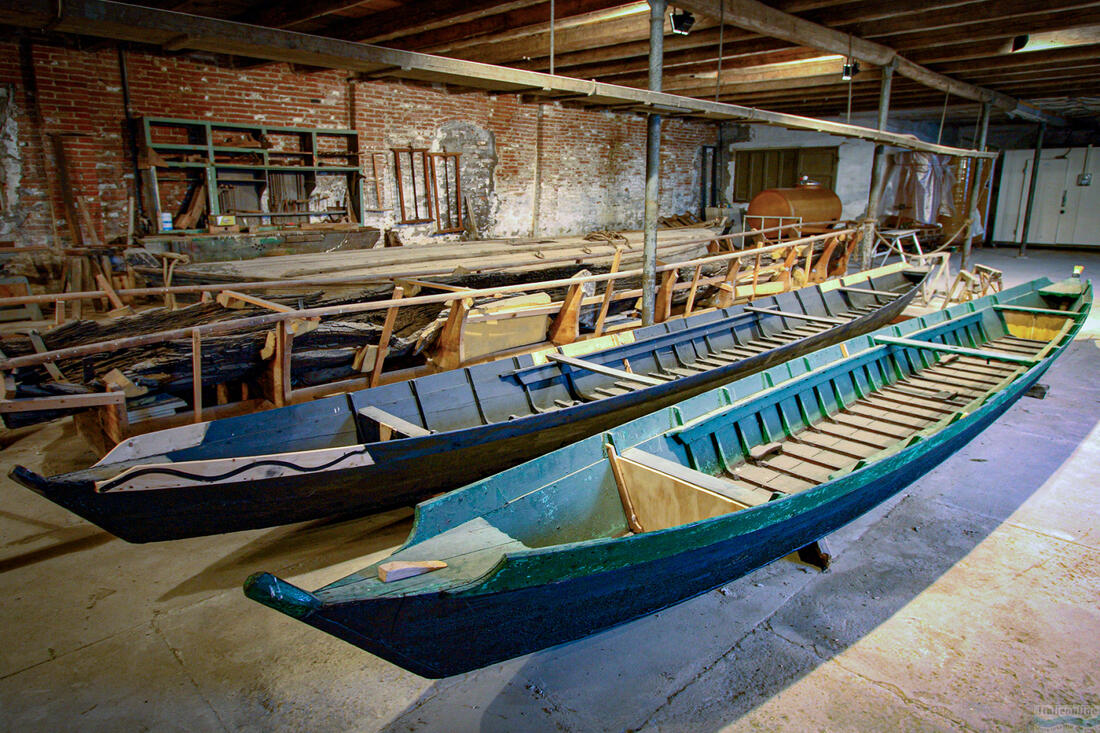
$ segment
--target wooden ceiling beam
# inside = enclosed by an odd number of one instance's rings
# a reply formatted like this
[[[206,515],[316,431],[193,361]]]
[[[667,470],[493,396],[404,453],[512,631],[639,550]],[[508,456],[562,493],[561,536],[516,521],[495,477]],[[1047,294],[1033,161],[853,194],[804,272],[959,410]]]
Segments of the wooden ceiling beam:
[[[803,60],[817,59],[827,55],[823,52],[813,49],[786,46],[782,50],[766,51],[750,54],[742,54],[734,56],[724,55],[722,62],[722,70],[749,69],[767,65]],[[696,74],[710,74],[712,78],[717,69],[717,50],[701,49],[691,54],[697,54],[694,60],[682,63],[670,63],[666,60],[664,67],[664,78],[681,77]],[[638,65],[619,64],[616,72],[612,66],[603,73],[597,74],[581,73],[575,75],[594,78],[611,83],[632,84],[647,81],[648,71]]]
[[[1090,62],[1081,62],[1062,65],[1051,68],[1023,68],[1011,71],[1005,70],[988,71],[968,75],[967,79],[978,80],[984,85],[1001,84],[1009,84],[1030,79],[1051,79],[1072,78],[1091,75],[1097,76],[1100,71],[1100,57]]]
[[[862,62],[880,66],[895,64],[898,74],[918,81],[926,85],[964,98],[989,102],[1011,113],[1037,120],[1060,122],[1057,118],[1001,93],[977,87],[938,73],[903,58],[893,48],[861,38],[857,38],[777,10],[755,0],[677,0],[678,5],[712,18],[724,14],[726,21],[757,33],[847,56],[849,47],[853,56]]]
[[[938,64],[935,68],[943,73],[965,73],[1016,68],[1021,67],[1032,68],[1100,59],[1100,43],[1040,51],[1032,51],[1003,54],[957,62]]]
[[[254,8],[236,17],[237,21],[276,28],[287,28],[332,14],[348,10],[360,4],[363,0],[314,0],[310,2],[302,2],[298,0],[280,0],[282,1],[264,5],[258,10]]]
[[[549,2],[514,10],[465,23],[454,23],[441,28],[405,36],[385,44],[392,47],[434,53],[449,54],[460,49],[487,43],[496,43],[548,32],[550,27]],[[648,7],[644,1],[624,4],[622,0],[559,0],[555,7],[555,31],[560,32],[566,29],[597,22],[625,14],[648,14]]]
[[[1011,53],[1012,38],[997,38],[978,42],[968,41],[959,42],[954,44],[906,51],[906,57],[915,63],[933,67],[937,64],[958,62],[970,59],[977,59],[993,57]]]
[[[797,83],[817,78],[827,78],[834,82],[841,83],[841,75],[844,59],[835,57],[822,60],[813,60],[781,64],[772,64],[742,69],[722,70],[720,86],[760,85],[764,89],[769,84],[791,81]],[[714,71],[707,74],[695,74],[683,76],[673,75],[664,76],[662,90],[694,96],[699,93],[706,93],[706,89],[714,89],[718,76]],[[861,70],[860,75],[866,78],[873,76]]]
[[[721,96],[788,89],[795,90],[842,85],[846,87],[847,83],[841,80],[839,73],[831,73],[827,75],[771,80],[761,80],[738,83],[723,83],[719,91]],[[715,86],[713,82],[709,84],[679,89],[674,92],[685,96],[714,98]],[[861,70],[852,81],[869,82],[877,82],[882,76],[878,69]]]
[[[555,32],[555,54],[581,51],[606,44],[615,44],[625,39],[648,38],[649,19],[647,14],[639,14],[602,22],[592,27],[570,28]],[[496,43],[486,40],[478,45],[464,48],[447,55],[484,63],[507,64],[514,61],[548,56],[550,33],[546,31],[534,33],[526,37],[507,40]]]
[[[823,8],[800,14],[802,18],[825,26],[832,27],[892,19],[902,20],[907,17],[922,11],[923,7],[919,4],[892,0],[865,0],[861,2],[848,3],[838,7]],[[941,0],[935,4],[937,9],[957,8],[975,4],[986,0]],[[799,11],[784,10],[789,13],[798,13]]]
[[[1100,24],[1100,5],[1094,5],[1086,8],[1049,13],[1027,19],[1026,24],[1018,25],[1008,22],[1004,23],[983,21],[935,31],[884,35],[877,37],[877,41],[893,47],[900,53],[916,49],[933,48],[950,44],[1013,38],[1017,35],[1064,30]]]
[[[940,5],[883,21],[857,23],[845,26],[843,30],[868,39],[890,39],[906,33],[918,33],[927,34],[961,26],[972,26],[979,23],[994,23],[1000,25],[1011,25],[1012,20],[1022,21],[1012,35],[1022,34],[1036,16],[1044,16],[1053,12],[1086,9],[1100,4],[1090,0],[1044,0],[1040,3],[1033,0],[985,0],[981,2],[944,7]],[[889,41],[880,41],[891,45]]]
[[[417,0],[400,5],[399,9],[378,12],[352,20],[345,19],[316,31],[317,34],[341,39],[371,43],[384,43],[406,35],[444,28],[452,24],[469,22],[494,15],[534,5],[543,0],[512,0],[505,2],[498,0]]]
[[[556,56],[556,68],[566,73],[576,73],[568,70],[591,65],[630,61],[643,58],[648,69],[649,42],[647,36],[641,40],[626,40],[619,38],[618,42]],[[719,42],[719,30],[715,27],[696,32],[695,30],[687,36],[669,36],[664,39],[664,49],[666,58],[678,52],[712,46],[716,47]],[[529,54],[530,58],[510,63],[515,68],[536,71],[544,71],[549,67],[545,46]],[[727,27],[724,42],[729,45],[761,37],[757,34],[740,29]],[[589,78],[596,75],[585,70],[576,72],[578,76]]]

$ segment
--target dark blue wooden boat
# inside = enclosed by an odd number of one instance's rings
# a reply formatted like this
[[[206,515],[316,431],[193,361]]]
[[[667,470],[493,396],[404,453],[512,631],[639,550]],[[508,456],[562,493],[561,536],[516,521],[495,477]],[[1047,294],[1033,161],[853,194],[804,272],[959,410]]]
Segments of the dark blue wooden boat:
[[[244,592],[251,598],[426,677],[448,676],[572,640],[657,610],[726,583],[821,538],[874,507],[947,458],[996,419],[1034,384],[1079,330],[1093,299],[1089,285],[1075,279],[1054,287],[1046,279],[861,336],[687,400],[419,505],[409,541],[390,558],[311,593],[263,572],[247,579]],[[424,563],[445,564],[443,568],[383,583],[382,575],[425,571]]]
[[[405,506],[504,469],[731,380],[895,320],[919,288],[921,277],[890,266],[751,302],[607,337],[260,413],[171,429],[127,439],[89,469],[48,477],[16,465],[11,478],[127,541],[143,542],[241,530]]]

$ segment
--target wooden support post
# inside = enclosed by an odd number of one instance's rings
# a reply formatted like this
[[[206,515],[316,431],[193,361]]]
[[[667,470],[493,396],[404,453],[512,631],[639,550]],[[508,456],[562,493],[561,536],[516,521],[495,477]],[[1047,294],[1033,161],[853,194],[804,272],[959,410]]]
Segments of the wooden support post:
[[[736,286],[742,262],[742,258],[736,258],[729,261],[725,278],[723,282],[718,286],[718,294],[715,300],[715,306],[719,308],[727,308],[732,305],[736,297]]]
[[[201,367],[202,359],[201,333],[197,328],[192,331],[192,368],[193,390],[193,403],[194,423],[202,422],[202,371]]]
[[[702,265],[697,265],[694,270],[692,280],[683,314],[685,317],[690,315],[693,309],[697,289],[702,269]]]
[[[811,273],[808,268],[807,277],[807,284],[824,282],[828,277],[828,267],[829,263],[832,258],[834,251],[841,241],[842,237],[834,237],[826,240],[823,251]]]
[[[657,293],[654,316],[654,321],[659,323],[668,320],[671,314],[671,309],[673,294],[673,289],[677,279],[677,270],[669,270],[661,273],[661,283]],[[664,265],[664,262],[658,261],[658,265]]]
[[[447,370],[456,368],[462,364],[462,333],[466,317],[473,302],[473,298],[463,298],[450,301],[450,313],[446,322],[438,337],[431,360],[438,370]]]
[[[273,385],[274,403],[279,407],[290,404],[291,382],[291,360],[293,337],[285,320],[278,324],[276,331],[276,352],[273,359],[273,372],[274,380]]]
[[[809,244],[807,248],[806,262],[804,270],[804,277],[802,283],[796,283],[796,287],[800,287],[806,284],[809,284],[812,270],[814,250],[814,244]]]
[[[130,429],[127,409],[124,395],[120,400],[112,404],[106,405],[98,409],[99,413],[99,422],[104,432],[112,444],[118,444],[130,436]],[[110,392],[122,391],[113,386],[108,388]]]
[[[792,275],[793,268],[797,261],[798,255],[797,246],[792,246],[784,260],[780,274],[780,279],[782,283],[784,291],[789,291],[792,287],[793,276]]]
[[[377,386],[381,377],[384,361],[389,349],[389,343],[398,311],[400,306],[395,305],[388,309],[385,318],[383,328],[377,348],[375,360],[370,380],[370,387]],[[403,288],[398,286],[393,289],[392,300],[400,300],[403,296]]]
[[[55,325],[61,325],[65,322],[66,318],[65,301],[61,300],[56,300],[54,306],[54,319]]]
[[[604,296],[595,326],[594,333],[597,337],[603,334],[605,321],[614,290],[614,280],[607,280]],[[617,245],[613,258],[610,271],[613,274],[618,272],[623,248]]]
[[[752,282],[752,297],[754,300],[757,296],[757,291],[761,262],[761,254],[757,253],[755,258]]]
[[[581,303],[584,293],[582,283],[576,283],[569,287],[560,309],[549,329],[548,338],[555,346],[575,342],[579,334],[579,319]]]

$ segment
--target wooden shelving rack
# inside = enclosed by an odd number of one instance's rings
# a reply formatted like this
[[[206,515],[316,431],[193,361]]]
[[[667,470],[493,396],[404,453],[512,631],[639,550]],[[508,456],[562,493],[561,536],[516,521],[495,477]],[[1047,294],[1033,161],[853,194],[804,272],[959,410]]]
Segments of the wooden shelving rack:
[[[361,182],[364,178],[358,132],[345,129],[324,129],[242,124],[172,118],[142,117],[140,121],[139,163],[143,176],[144,191],[158,231],[162,231],[161,214],[165,207],[161,198],[162,183],[172,181],[192,186],[204,184],[206,212],[210,221],[222,214],[235,214],[239,219],[263,222],[293,221],[302,217],[341,217],[352,223],[360,223],[364,206]],[[309,197],[323,176],[344,176],[349,194],[345,208],[311,212],[308,206]],[[273,211],[258,206],[265,189],[272,196],[272,182],[295,182],[305,193],[304,199],[295,200],[296,208]],[[245,210],[225,205],[224,198],[235,198],[238,192],[257,202],[255,209]],[[172,231],[203,231],[190,227]]]

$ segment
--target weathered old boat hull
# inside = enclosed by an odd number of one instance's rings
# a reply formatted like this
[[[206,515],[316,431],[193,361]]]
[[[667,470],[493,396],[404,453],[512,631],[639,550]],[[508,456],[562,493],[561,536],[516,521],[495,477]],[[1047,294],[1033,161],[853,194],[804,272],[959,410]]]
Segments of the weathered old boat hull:
[[[415,578],[390,585],[379,581],[372,566],[310,594],[263,572],[248,579],[244,591],[250,597],[426,677],[449,676],[582,637],[653,612],[732,581],[838,529],[905,488],[978,435],[1034,385],[1079,330],[1092,296],[1087,289],[1078,310],[1054,317],[1063,325],[1038,352],[1013,344],[984,351],[965,347],[966,338],[991,341],[985,330],[996,316],[992,298],[955,308],[949,320],[917,332],[907,327],[888,329],[815,354],[799,372],[790,364],[775,369],[775,382],[750,378],[634,421],[419,506],[412,537],[392,560],[445,559],[456,562],[435,580]],[[828,471],[818,484],[750,506],[677,525],[636,529],[631,504],[597,506],[599,495],[606,499],[609,472],[624,493],[619,468],[606,468],[616,451],[601,459],[602,446],[652,446],[659,457],[673,445],[695,469],[679,476],[683,481],[710,471],[707,449],[727,463],[723,449],[745,454],[762,439],[746,434],[745,426],[779,419],[790,438],[815,424],[840,425],[830,416],[842,413],[826,406],[834,392],[836,405],[859,405],[902,382],[903,361],[918,382],[942,362],[924,362],[925,342],[936,345],[931,354],[954,350],[975,362],[990,355],[1014,366],[957,373],[961,385],[974,376],[966,405],[956,403],[912,428],[841,472]],[[933,387],[911,405],[895,394],[901,417],[932,401]],[[1015,310],[1046,319],[1054,312],[1026,303]],[[572,516],[582,526],[575,530],[547,527],[567,523]],[[784,413],[805,421],[798,430],[787,425]],[[479,551],[487,553],[482,564],[462,565]],[[806,415],[812,402],[820,403],[820,418]],[[896,338],[904,334],[922,334],[922,342]],[[841,396],[843,383],[856,400]],[[775,440],[762,427],[763,443]],[[872,421],[873,433],[887,427]],[[636,531],[624,535],[623,521]],[[721,492],[704,482],[696,487]]]
[[[304,615],[302,621],[421,676],[435,678],[455,675],[580,638],[650,614],[729,583],[839,529],[886,500],[941,463],[995,421],[1041,376],[1043,369],[1014,390],[1011,395],[947,437],[899,454],[891,469],[866,470],[864,475],[837,482],[817,497],[799,496],[805,506],[788,508],[789,519],[768,524],[760,514],[759,529],[730,528],[735,534],[700,548],[621,569],[522,590],[471,596],[442,593],[432,595],[370,600],[369,604],[326,607],[323,612]],[[252,578],[245,591],[256,600],[281,593],[275,576],[263,575]]]
[[[368,513],[408,505],[507,468],[730,381],[834,343],[878,328],[896,319],[919,289],[919,282],[879,309],[821,332],[717,368],[642,389],[518,418],[398,440],[365,443],[374,465],[246,478],[149,490],[105,490],[84,476],[44,477],[17,465],[10,474],[14,480],[125,540],[140,543],[258,528],[328,517]],[[247,436],[236,437],[227,426],[313,421],[322,426],[325,420],[353,420],[357,406],[371,404],[371,395],[385,387],[210,424],[230,431],[216,439],[226,443],[236,442],[241,455],[269,453],[279,437],[261,433],[269,447],[249,448]],[[513,370],[524,362],[512,359],[472,369]],[[185,466],[162,465],[149,473],[186,475]],[[762,305],[789,302],[782,296],[755,302]],[[279,417],[291,413],[300,416],[292,421]],[[187,451],[179,451],[181,461],[188,458]],[[345,417],[333,416],[337,408]]]

